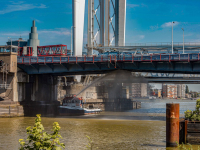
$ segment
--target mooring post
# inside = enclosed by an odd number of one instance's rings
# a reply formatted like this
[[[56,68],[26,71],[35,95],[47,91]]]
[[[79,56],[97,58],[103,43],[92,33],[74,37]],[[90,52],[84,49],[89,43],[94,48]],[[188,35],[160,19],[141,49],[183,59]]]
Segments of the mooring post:
[[[185,120],[185,123],[184,130],[185,128],[184,133],[184,141],[186,145],[187,143],[187,128],[188,120]]]
[[[166,147],[176,147],[179,142],[179,104],[171,103],[167,103],[166,106]]]
[[[10,117],[11,110],[9,105],[9,115]]]

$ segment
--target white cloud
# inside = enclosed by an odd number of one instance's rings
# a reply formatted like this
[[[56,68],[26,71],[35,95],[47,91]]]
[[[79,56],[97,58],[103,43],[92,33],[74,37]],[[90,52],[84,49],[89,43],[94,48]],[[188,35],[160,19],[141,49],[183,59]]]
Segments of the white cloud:
[[[131,8],[139,7],[141,5],[133,4],[127,4],[128,7]]]
[[[29,31],[24,31],[20,32],[19,31],[15,32],[0,32],[1,37],[0,38],[0,45],[5,45],[9,38],[12,38],[12,40],[16,40],[20,37],[21,37],[25,40],[27,40],[29,33]]]
[[[22,1],[20,1],[16,3],[15,2],[11,2],[11,4],[8,4],[6,8],[1,10],[0,9],[0,14],[4,14],[16,11],[21,11],[33,9],[38,8],[42,9],[43,8],[47,8],[46,5],[42,4],[38,5],[30,4],[26,4]]]
[[[184,35],[185,37],[189,37],[194,35],[194,33],[189,33]]]
[[[172,22],[167,22],[163,24],[160,26],[163,28],[169,27],[172,27]],[[174,26],[176,26],[180,24],[179,22],[175,21],[173,25]]]
[[[17,32],[13,33],[15,32],[11,33],[11,32],[6,33],[2,33],[2,35],[13,37],[27,36],[28,36],[29,32],[28,31],[24,31],[21,33],[15,33]]]
[[[145,38],[145,35],[139,35],[139,40],[141,40]]]
[[[158,25],[158,24],[154,26],[150,26],[151,30],[155,30],[159,28]]]
[[[61,38],[59,37],[63,36],[67,36],[71,35],[71,31],[69,29],[65,28],[55,28],[57,29],[49,30],[51,29],[47,30],[40,30],[38,31],[39,37],[42,36],[48,38],[46,39],[54,37],[56,38],[57,37]],[[10,37],[11,38],[19,38],[20,36],[24,37],[28,37],[30,32],[31,31],[24,31],[20,32],[4,32],[0,33],[2,36],[2,37],[6,38]]]
[[[131,36],[128,38],[129,40],[126,41],[126,43],[138,43],[138,42],[141,42],[145,38],[145,35],[135,35],[135,36]],[[131,39],[131,40],[130,40]]]
[[[58,35],[71,35],[71,31],[69,29],[65,28],[57,28],[53,30],[39,30],[38,33],[41,34],[50,34],[53,35],[51,34]]]
[[[43,22],[37,19],[32,19],[39,23]]]

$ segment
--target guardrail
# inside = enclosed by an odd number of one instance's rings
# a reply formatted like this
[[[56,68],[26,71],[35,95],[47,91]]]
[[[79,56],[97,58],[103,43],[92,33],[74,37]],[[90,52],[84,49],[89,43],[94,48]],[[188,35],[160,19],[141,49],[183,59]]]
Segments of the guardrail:
[[[125,46],[172,46],[172,43],[170,42],[151,42],[147,43],[125,43]],[[184,46],[200,46],[200,42],[184,42]],[[183,46],[183,42],[175,42],[174,41],[173,46]],[[112,46],[116,47],[115,44],[111,44],[110,46]]]
[[[56,63],[73,63],[90,62],[94,63],[95,62],[118,62],[122,61],[124,62],[128,62],[141,61],[139,62],[146,61],[151,61],[149,62],[158,61],[169,61],[167,62],[176,61],[188,61],[186,62],[195,61],[199,61],[199,53],[195,54],[163,54],[145,55],[127,55],[129,54],[121,55],[117,55],[95,56],[89,57],[85,56],[81,57],[73,57],[69,56],[65,57],[18,57],[18,64],[37,64]]]

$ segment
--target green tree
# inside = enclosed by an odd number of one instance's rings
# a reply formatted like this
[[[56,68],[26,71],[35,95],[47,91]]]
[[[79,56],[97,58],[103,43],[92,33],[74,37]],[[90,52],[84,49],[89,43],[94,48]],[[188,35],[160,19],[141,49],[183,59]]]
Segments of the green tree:
[[[187,84],[186,87],[185,93],[189,94],[187,93],[189,93],[189,88]]]
[[[23,139],[19,139],[20,147],[19,149],[22,150],[62,150],[62,148],[66,148],[65,147],[64,143],[60,143],[59,138],[62,138],[60,134],[59,135],[60,127],[58,123],[59,122],[54,122],[53,125],[53,133],[49,134],[45,132],[44,133],[44,128],[41,122],[41,115],[38,114],[36,120],[35,118],[35,123],[33,127],[27,127],[26,129],[28,136],[26,140],[27,141],[29,142],[25,143]]]
[[[194,93],[194,98],[197,98],[197,93]]]

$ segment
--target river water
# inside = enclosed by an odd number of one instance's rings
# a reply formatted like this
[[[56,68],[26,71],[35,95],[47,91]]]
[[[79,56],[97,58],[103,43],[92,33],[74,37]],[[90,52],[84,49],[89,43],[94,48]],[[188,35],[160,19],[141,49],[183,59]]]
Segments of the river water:
[[[183,117],[184,111],[188,109],[193,110],[195,109],[195,101],[187,100],[141,100],[142,104],[142,108],[140,109],[123,112],[104,112],[99,115],[93,115],[77,117],[62,117],[48,118],[42,117],[42,122],[47,132],[51,133],[52,126],[53,122],[58,122],[61,127],[61,134],[63,138],[61,141],[65,143],[66,149],[71,150],[80,150],[85,149],[88,142],[86,135],[90,136],[92,138],[94,145],[94,149],[98,148],[100,150],[120,150],[139,149],[144,150],[165,149],[166,136],[165,129],[166,131],[165,120],[165,109],[166,103],[172,102],[176,103],[180,103],[180,116]],[[34,125],[34,117],[22,117],[18,118],[0,118],[0,150],[14,150],[19,148],[18,140],[27,137],[26,132],[26,127]]]

